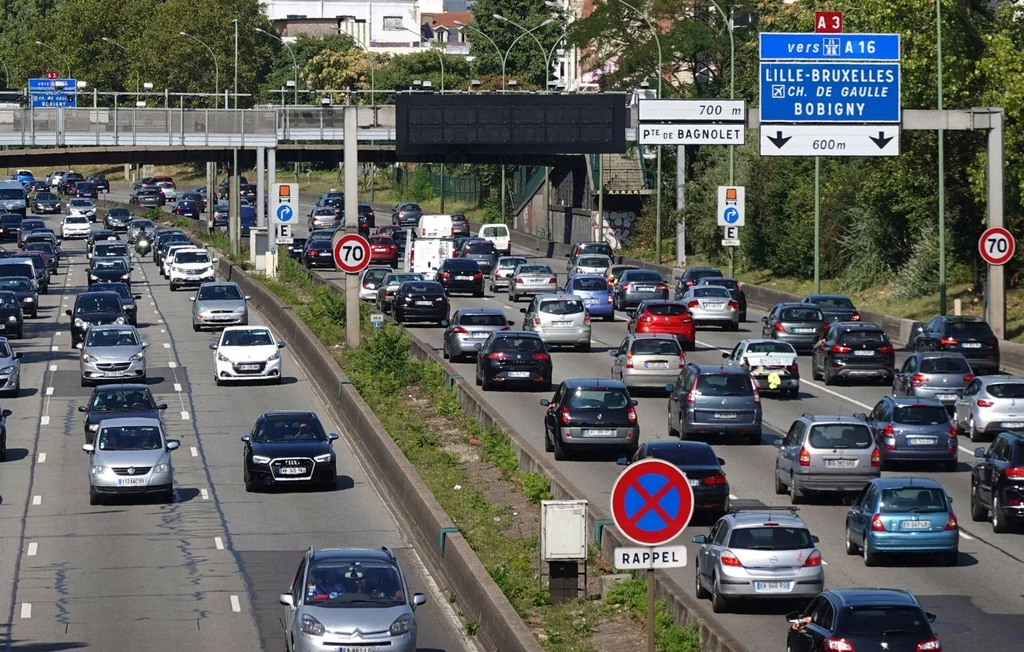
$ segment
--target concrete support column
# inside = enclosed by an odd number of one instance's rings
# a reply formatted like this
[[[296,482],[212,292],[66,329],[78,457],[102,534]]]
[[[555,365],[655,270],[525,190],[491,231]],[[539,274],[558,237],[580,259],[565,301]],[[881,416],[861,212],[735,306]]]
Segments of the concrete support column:
[[[268,225],[264,202],[266,194],[266,189],[264,175],[267,148],[261,146],[256,148],[256,165],[255,170],[257,191],[256,204],[257,226],[265,229]]]
[[[988,114],[989,124],[987,142],[987,159],[986,164],[987,180],[988,228],[1004,227],[1004,136],[1005,114],[1003,109],[992,108]],[[997,338],[1005,339],[1006,304],[1005,299],[1005,277],[1004,266],[988,265],[987,320]]]
[[[345,105],[344,110],[344,181],[345,233],[358,233],[358,153],[357,134],[358,130],[357,105]],[[348,347],[353,348],[359,345],[360,338],[359,289],[359,274],[348,274],[346,278],[346,336]]]
[[[235,256],[240,255],[240,225],[239,176],[238,149],[233,149],[233,158],[231,167],[228,198],[229,206],[229,231],[230,253]]]
[[[267,148],[267,185],[266,187],[268,194],[270,189],[276,181],[276,147]]]
[[[209,232],[213,233],[215,229],[215,223],[214,216],[217,199],[216,170],[217,164],[213,162],[207,162],[206,167],[207,205],[206,218]]]

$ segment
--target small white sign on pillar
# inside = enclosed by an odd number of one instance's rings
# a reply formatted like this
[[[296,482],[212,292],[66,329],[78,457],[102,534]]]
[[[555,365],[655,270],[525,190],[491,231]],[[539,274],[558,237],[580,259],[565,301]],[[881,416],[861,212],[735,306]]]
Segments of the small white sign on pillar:
[[[567,561],[587,559],[587,538],[586,534],[587,500],[547,500],[541,502],[541,560],[546,561]]]

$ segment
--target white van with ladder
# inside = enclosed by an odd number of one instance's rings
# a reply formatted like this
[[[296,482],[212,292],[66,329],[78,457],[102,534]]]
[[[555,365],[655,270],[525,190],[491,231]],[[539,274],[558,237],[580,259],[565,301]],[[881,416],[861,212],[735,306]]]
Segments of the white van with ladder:
[[[442,263],[453,255],[455,242],[452,237],[417,237],[414,241],[410,259],[410,272],[424,274],[425,279],[431,280],[437,269]]]

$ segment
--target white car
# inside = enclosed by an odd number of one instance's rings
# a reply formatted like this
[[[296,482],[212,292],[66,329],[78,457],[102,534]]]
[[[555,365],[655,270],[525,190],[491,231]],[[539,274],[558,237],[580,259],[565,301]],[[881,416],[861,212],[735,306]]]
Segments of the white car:
[[[196,247],[190,243],[182,243],[178,244],[174,244],[169,246],[161,263],[160,270],[161,276],[166,278],[169,277],[170,265],[176,252],[182,249],[195,249]]]
[[[184,248],[173,251],[168,268],[168,276],[170,283],[170,290],[175,291],[181,287],[191,285],[197,286],[205,282],[210,282],[214,280],[214,265],[218,260],[211,257],[210,253],[204,249],[196,248]]]
[[[168,202],[172,202],[176,200],[177,196],[177,191],[175,186],[172,182],[164,181],[157,183],[157,185],[163,193],[165,198]]]
[[[277,341],[266,326],[237,326],[224,328],[218,343],[211,344],[210,348],[215,351],[215,371],[214,378],[217,385],[227,382],[258,380],[269,380],[279,384],[281,380],[281,356],[280,349],[286,345],[283,341]]]
[[[74,198],[69,201],[67,208],[67,216],[84,216],[91,222],[95,222],[97,209],[92,200],[79,198]]]
[[[64,218],[61,228],[61,235],[62,239],[85,238],[91,233],[90,221],[87,217],[79,215],[69,215]]]

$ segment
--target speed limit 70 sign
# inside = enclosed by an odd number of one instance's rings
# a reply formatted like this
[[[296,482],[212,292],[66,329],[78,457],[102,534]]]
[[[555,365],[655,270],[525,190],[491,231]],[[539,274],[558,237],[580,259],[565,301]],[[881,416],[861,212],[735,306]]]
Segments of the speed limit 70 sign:
[[[370,261],[370,247],[367,239],[357,234],[344,234],[337,238],[333,247],[333,256],[336,267],[342,271],[349,273],[358,273],[365,269]]]
[[[1013,237],[1006,229],[999,227],[994,227],[986,230],[979,240],[979,253],[988,264],[999,266],[1006,264],[1015,254],[1015,242]]]

